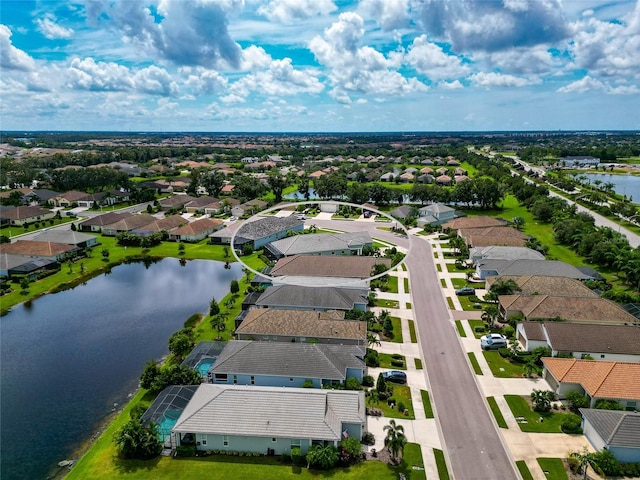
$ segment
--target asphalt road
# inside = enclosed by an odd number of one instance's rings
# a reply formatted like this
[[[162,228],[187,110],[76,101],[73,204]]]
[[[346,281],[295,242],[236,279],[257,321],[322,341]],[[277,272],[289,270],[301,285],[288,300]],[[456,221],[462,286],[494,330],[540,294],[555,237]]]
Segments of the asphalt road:
[[[449,462],[450,472],[455,480],[484,480],[521,479],[486,406],[450,318],[448,308],[435,267],[431,247],[425,240],[413,237],[411,255],[406,259],[410,275],[410,289],[412,296],[412,304],[431,391],[432,402],[436,412]],[[334,228],[345,231],[368,230],[373,237],[394,242],[400,246],[408,247],[407,239],[392,233],[375,229],[380,225],[367,222],[308,220],[320,227]]]

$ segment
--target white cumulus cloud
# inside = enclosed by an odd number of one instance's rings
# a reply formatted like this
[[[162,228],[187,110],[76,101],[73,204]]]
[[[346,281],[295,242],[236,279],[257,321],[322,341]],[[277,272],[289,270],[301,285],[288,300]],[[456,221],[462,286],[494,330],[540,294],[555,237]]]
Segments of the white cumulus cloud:
[[[15,70],[30,71],[35,70],[36,66],[35,60],[25,52],[13,46],[11,39],[12,33],[10,29],[7,26],[0,24],[0,67],[10,70]]]
[[[434,80],[440,80],[457,78],[469,74],[470,68],[462,63],[461,59],[454,55],[450,55],[444,52],[441,47],[428,41],[425,34],[415,38],[405,57],[405,61],[419,72]]]
[[[285,24],[289,24],[316,16],[325,16],[337,10],[337,7],[332,0],[271,0],[269,3],[258,8],[258,14],[265,16],[269,20]]]
[[[520,87],[533,84],[540,83],[540,79],[530,79],[507,74],[503,74],[494,72],[479,72],[468,77],[473,84],[486,87]]]
[[[409,0],[362,0],[359,5],[359,10],[364,15],[372,17],[384,30],[390,30],[402,28],[409,26]]]
[[[592,91],[598,91],[614,95],[627,95],[640,93],[640,89],[633,85],[621,85],[615,87],[596,78],[586,75],[585,77],[560,88],[557,91],[561,93],[584,93]]]
[[[74,34],[74,30],[70,28],[66,28],[56,23],[56,19],[50,15],[48,15],[43,18],[36,19],[36,23],[38,27],[38,31],[44,36],[48,39],[52,40],[57,39],[66,39],[70,38]]]

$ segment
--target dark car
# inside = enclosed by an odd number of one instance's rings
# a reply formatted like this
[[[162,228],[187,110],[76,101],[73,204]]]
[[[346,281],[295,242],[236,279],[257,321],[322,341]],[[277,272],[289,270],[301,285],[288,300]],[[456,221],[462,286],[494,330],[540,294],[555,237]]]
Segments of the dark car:
[[[386,372],[385,371],[382,375],[385,380],[390,382],[397,383],[405,384],[407,381],[407,377],[405,372],[394,370]]]
[[[475,289],[470,287],[464,287],[466,288],[462,288],[458,289],[455,291],[456,295],[460,296],[473,295],[475,294]]]

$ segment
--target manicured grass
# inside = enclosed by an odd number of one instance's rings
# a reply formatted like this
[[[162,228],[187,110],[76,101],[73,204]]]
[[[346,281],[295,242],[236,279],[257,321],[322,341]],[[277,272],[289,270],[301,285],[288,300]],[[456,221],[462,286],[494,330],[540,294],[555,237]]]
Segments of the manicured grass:
[[[481,302],[473,302],[471,301],[469,296],[459,296],[458,298],[462,307],[464,311],[476,311],[481,310],[481,308],[482,303]],[[476,307],[475,304],[477,303],[481,306],[480,307]]]
[[[444,289],[445,288],[447,287],[446,280],[443,278],[440,279],[441,285]]]
[[[414,362],[415,364],[416,370],[420,370],[424,368],[423,367],[422,360],[419,358],[414,358]]]
[[[453,301],[451,297],[447,297],[447,302],[450,310],[455,310],[455,307]]]
[[[483,373],[480,367],[474,352],[468,352],[467,354],[469,358],[469,360],[472,366],[473,370],[476,375],[483,375]]]
[[[412,309],[412,304],[410,302],[406,302],[405,307],[407,309]]]
[[[370,406],[377,408],[383,411],[385,417],[394,418],[415,419],[415,416],[412,403],[410,387],[405,385],[393,385],[393,394],[392,396],[395,400],[395,407],[393,408],[385,401],[380,401],[374,404],[369,403]],[[398,410],[398,405],[401,401],[409,412],[407,416],[402,412]]]
[[[398,277],[390,275],[388,275],[388,283],[387,281],[388,287],[388,292],[391,293],[399,293],[398,286]]]
[[[394,317],[392,316],[391,318],[393,326],[393,336],[390,340],[391,342],[396,343],[403,343],[403,335],[402,330],[401,319],[398,317]]]
[[[483,354],[494,376],[501,378],[522,378],[524,375],[524,364],[519,364],[513,363],[499,355],[498,351],[483,351]]]
[[[410,293],[409,280],[408,278],[404,278],[404,289],[405,293]]]
[[[456,320],[455,322],[457,330],[460,336],[461,337],[465,337],[467,336],[463,326],[460,320]]]
[[[424,410],[426,418],[434,418],[434,415],[432,407],[430,400],[430,396],[428,391],[424,390],[421,390],[421,394],[423,405]]]
[[[404,364],[402,367],[396,366],[391,364],[392,357],[391,354],[383,353],[379,353],[378,358],[380,363],[379,367],[383,368],[399,370],[407,370],[406,363],[406,357],[401,355]]]
[[[438,272],[442,272],[441,264],[437,263],[436,266]]]
[[[524,480],[534,480],[532,475],[529,469],[524,460],[520,460],[515,462],[518,469],[523,479]]]
[[[538,463],[542,469],[545,475],[548,480],[567,480],[568,476],[562,459],[558,458],[537,458]]]
[[[407,271],[407,267],[405,263],[403,263],[405,262],[401,263],[401,266],[402,270],[406,272]]]
[[[399,308],[399,302],[395,300],[376,299],[373,304],[378,307],[388,308],[392,308],[396,309]]]
[[[433,449],[435,459],[438,473],[439,480],[450,480],[450,478],[443,451],[439,449]]]
[[[79,219],[77,218],[66,217],[63,212],[61,219],[54,217],[52,222],[49,220],[39,221],[39,228],[35,228],[35,222],[27,227],[13,225],[0,228],[0,235],[8,237],[13,241],[16,237],[26,233],[31,233],[41,231],[62,224],[69,223]]]
[[[502,428],[508,428],[507,424],[504,418],[494,397],[490,396],[491,397],[487,397],[487,401],[499,427]]]
[[[417,337],[415,329],[415,322],[412,320],[408,320],[409,331],[410,335],[411,343],[417,343]]]
[[[401,467],[406,465],[407,472],[405,474],[405,478],[412,480],[426,480],[426,473],[424,470],[424,464],[420,445],[416,443],[407,443],[404,448]]]
[[[457,289],[463,288],[469,286],[467,281],[465,280],[467,279],[459,278],[452,278],[451,281],[454,288]]]
[[[476,338],[479,338],[485,334],[485,332],[476,332],[475,329],[477,327],[484,327],[484,322],[485,321],[472,319],[473,320],[468,320],[470,326]]]
[[[529,401],[524,397],[516,395],[503,395],[517,421],[520,418],[524,419],[526,423],[519,421],[520,429],[525,432],[560,433],[562,423],[565,418],[578,415],[570,413],[563,413],[551,411],[549,412],[534,412],[531,407]]]

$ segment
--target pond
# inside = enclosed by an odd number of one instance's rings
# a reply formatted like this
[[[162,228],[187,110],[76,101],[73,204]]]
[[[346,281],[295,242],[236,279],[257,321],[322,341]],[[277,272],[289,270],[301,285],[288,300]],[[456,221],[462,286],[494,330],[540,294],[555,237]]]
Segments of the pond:
[[[613,188],[616,193],[620,195],[626,195],[633,203],[640,203],[640,176],[629,175],[585,173],[585,175],[592,185],[598,179],[602,184],[611,183],[615,186]]]
[[[235,263],[225,270],[223,263],[203,260],[187,261],[183,267],[178,259],[168,258],[147,266],[137,263],[117,266],[108,274],[101,275],[74,289],[36,299],[31,304],[18,306],[0,320],[1,399],[0,410],[2,425],[0,440],[2,446],[0,476],[3,480],[44,479],[58,471],[57,462],[74,456],[74,450],[88,440],[109,414],[124,405],[137,387],[139,377],[147,361],[153,358],[159,359],[168,353],[167,340],[192,314],[206,312],[211,298],[221,299],[228,292],[230,281],[242,277],[242,265]]]

